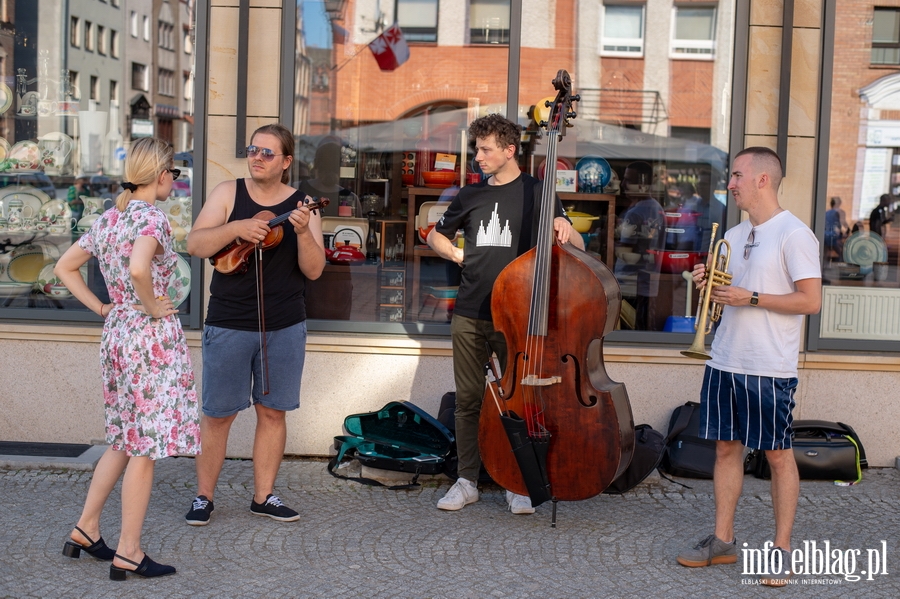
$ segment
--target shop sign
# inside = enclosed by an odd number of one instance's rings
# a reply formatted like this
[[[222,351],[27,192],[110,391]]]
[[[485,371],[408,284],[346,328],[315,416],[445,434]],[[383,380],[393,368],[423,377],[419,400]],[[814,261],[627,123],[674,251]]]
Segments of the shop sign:
[[[867,141],[866,145],[870,147],[900,147],[900,121],[870,121],[867,125],[867,131],[866,133]]]
[[[148,119],[133,119],[131,124],[132,130],[131,132],[132,138],[147,137],[152,137],[154,134],[154,128],[153,121]]]

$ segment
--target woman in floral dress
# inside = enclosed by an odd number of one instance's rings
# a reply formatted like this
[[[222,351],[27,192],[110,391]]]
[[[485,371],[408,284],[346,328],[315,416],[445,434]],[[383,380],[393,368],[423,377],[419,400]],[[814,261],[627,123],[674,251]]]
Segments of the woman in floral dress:
[[[168,282],[176,266],[170,225],[165,214],[154,204],[167,198],[180,171],[172,168],[173,149],[167,142],[147,137],[132,144],[125,163],[125,191],[116,199],[116,206],[106,211],[80,239],[60,258],[54,271],[64,285],[86,306],[105,319],[101,342],[101,362],[106,418],[106,439],[110,446],[96,467],[81,516],[64,547],[64,556],[79,557],[82,548],[97,559],[111,560],[110,579],[123,580],[128,571],[147,577],[176,573],[174,567],[155,563],[141,549],[141,532],[152,488],[154,460],[178,454],[200,453],[199,408],[189,352],[176,310],[168,295]],[[123,471],[122,500],[122,529],[116,551],[108,548],[100,535],[99,522],[104,504]],[[112,303],[104,305],[85,283],[78,269],[93,256],[97,257]]]

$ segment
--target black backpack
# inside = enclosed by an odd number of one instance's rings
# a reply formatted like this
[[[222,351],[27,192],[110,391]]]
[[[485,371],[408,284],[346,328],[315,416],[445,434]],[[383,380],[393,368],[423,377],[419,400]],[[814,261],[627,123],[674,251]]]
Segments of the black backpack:
[[[648,424],[643,424],[635,427],[634,439],[635,443],[633,455],[631,462],[627,469],[608,486],[603,492],[609,494],[621,494],[632,489],[649,476],[660,464],[666,445],[666,438],[659,432],[655,430]]]
[[[674,410],[670,419],[667,447],[662,460],[661,469],[672,476],[706,479],[712,479],[716,456],[716,440],[699,438],[700,418],[700,403],[689,401]]]

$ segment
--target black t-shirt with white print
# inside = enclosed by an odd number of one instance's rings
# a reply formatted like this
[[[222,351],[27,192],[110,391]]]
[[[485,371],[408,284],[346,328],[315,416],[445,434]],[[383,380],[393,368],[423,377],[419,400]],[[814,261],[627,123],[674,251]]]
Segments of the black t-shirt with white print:
[[[505,185],[489,185],[487,181],[462,187],[434,229],[451,240],[461,228],[465,232],[464,258],[459,289],[453,313],[476,319],[491,320],[491,294],[494,283],[501,271],[514,259],[536,245],[539,210],[535,210],[535,200],[541,196],[541,182],[525,173]],[[561,216],[566,215],[557,196],[555,214]]]

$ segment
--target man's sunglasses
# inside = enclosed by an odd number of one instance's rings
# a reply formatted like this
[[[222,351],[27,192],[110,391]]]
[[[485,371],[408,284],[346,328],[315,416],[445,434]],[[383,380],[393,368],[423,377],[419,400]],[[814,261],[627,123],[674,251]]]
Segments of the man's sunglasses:
[[[276,156],[285,155],[283,154],[278,154],[274,153],[271,149],[265,148],[261,148],[255,145],[251,145],[246,148],[247,156],[253,158],[259,155],[263,160],[267,162],[271,162]]]
[[[181,170],[176,168],[167,168],[169,169],[165,169],[172,174],[172,177],[173,181],[178,179],[181,173]]]

